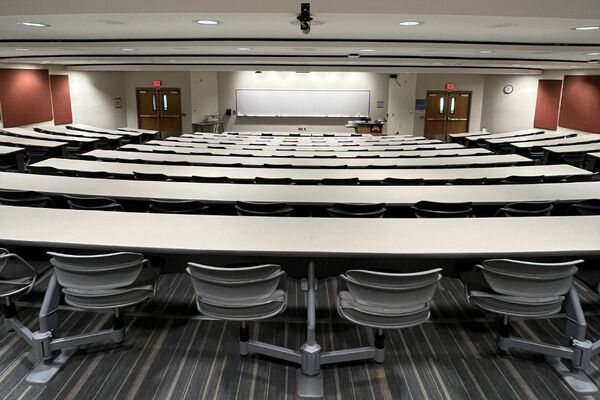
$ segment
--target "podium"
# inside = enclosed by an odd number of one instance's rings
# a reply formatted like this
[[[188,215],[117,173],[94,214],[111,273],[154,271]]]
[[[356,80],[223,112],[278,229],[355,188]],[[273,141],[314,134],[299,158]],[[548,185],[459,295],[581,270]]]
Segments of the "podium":
[[[368,122],[356,121],[354,124],[355,132],[362,134],[370,134],[374,136],[381,136],[383,133],[383,128],[384,122]]]

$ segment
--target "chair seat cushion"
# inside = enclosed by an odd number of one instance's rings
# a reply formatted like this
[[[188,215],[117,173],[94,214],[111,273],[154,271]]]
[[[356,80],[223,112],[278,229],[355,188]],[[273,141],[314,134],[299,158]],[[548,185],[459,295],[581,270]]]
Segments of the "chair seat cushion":
[[[522,317],[544,317],[560,313],[564,297],[538,298],[532,298],[502,295],[493,293],[474,290],[469,292],[469,302],[473,305],[477,306],[487,311],[502,315]]]
[[[284,290],[276,290],[271,296],[265,299],[255,300],[250,302],[246,301],[215,301],[212,299],[197,297],[197,306],[199,311],[203,314],[210,317],[223,320],[246,321],[269,318],[283,312],[287,306],[287,299]]]
[[[0,280],[0,297],[11,296],[19,293],[28,290],[33,281],[30,276],[29,277],[21,278],[6,280]]]
[[[369,306],[358,303],[348,291],[340,291],[337,300],[337,308],[340,316],[356,324],[372,327],[385,329],[396,328],[404,328],[421,324],[429,319],[430,313],[428,305],[423,304],[413,307],[400,307],[396,308]]]

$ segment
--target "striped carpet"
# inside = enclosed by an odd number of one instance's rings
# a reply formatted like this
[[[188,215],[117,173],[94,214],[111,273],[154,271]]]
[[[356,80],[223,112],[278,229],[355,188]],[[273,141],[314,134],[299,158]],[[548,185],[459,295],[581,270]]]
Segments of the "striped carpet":
[[[157,296],[151,301],[131,311],[128,317],[129,330],[127,340],[120,346],[97,346],[77,351],[52,382],[44,386],[26,384],[25,378],[33,363],[28,346],[13,334],[3,331],[0,335],[0,399],[145,399],[295,399],[295,366],[269,358],[252,356],[241,358],[238,353],[238,324],[206,320],[199,316],[195,308],[191,284],[184,274],[161,275]],[[384,363],[362,362],[324,367],[326,399],[539,399],[543,400],[596,399],[600,396],[579,397],[562,383],[555,372],[539,357],[523,353],[507,357],[498,355],[495,348],[494,321],[468,305],[463,298],[462,286],[459,280],[444,278],[433,305],[431,321],[418,327],[386,332],[386,359]],[[332,304],[335,298],[336,282],[330,278],[318,286],[318,340],[325,350],[368,345],[372,340],[372,332],[340,321]],[[290,283],[290,306],[284,315],[271,321],[251,324],[253,338],[297,349],[304,341],[305,296],[295,281]],[[61,331],[74,333],[102,328],[110,323],[110,315],[78,312],[65,309],[60,311]],[[547,320],[515,324],[518,333],[552,342],[559,342],[564,321],[561,317]],[[593,313],[598,297],[582,286],[581,290],[585,308],[590,314],[590,338],[600,338],[600,316]],[[31,329],[36,326],[36,309],[41,297],[40,292],[30,294],[19,303],[20,316]],[[600,358],[593,363],[590,375],[600,386]]]

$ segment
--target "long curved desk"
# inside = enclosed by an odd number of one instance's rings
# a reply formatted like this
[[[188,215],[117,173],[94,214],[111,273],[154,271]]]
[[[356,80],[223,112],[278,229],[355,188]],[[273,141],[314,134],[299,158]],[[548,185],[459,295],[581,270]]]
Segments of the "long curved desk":
[[[255,177],[274,178],[290,178],[296,181],[303,181],[314,182],[326,178],[359,178],[361,182],[379,182],[387,178],[414,179],[423,179],[434,182],[444,182],[457,178],[476,178],[503,179],[513,175],[530,176],[561,177],[579,175],[592,175],[592,172],[568,165],[541,165],[477,168],[412,169],[319,169],[275,168],[250,168],[185,166],[150,164],[141,164],[83,160],[59,158],[54,158],[39,162],[30,166],[33,170],[37,167],[52,167],[62,171],[83,172],[105,171],[111,174],[126,176],[133,176],[134,172],[163,174],[173,178],[190,178],[194,176],[212,177],[226,176],[237,181],[252,181]]]
[[[433,150],[418,150],[384,151],[377,152],[371,151],[353,151],[333,152],[329,151],[315,152],[273,151],[259,150],[246,150],[208,149],[198,149],[191,147],[163,146],[145,144],[141,145],[133,144],[129,144],[120,148],[124,150],[136,150],[140,152],[163,152],[167,151],[182,154],[195,154],[221,156],[256,156],[279,157],[309,158],[314,157],[328,157],[341,159],[362,157],[361,156],[372,158],[424,157],[447,156],[458,156],[492,154],[489,150],[478,148],[465,148]]]
[[[65,127],[61,126],[37,126],[33,128],[36,132],[39,132],[49,134],[59,135],[66,136],[77,136],[90,138],[105,139],[113,141],[120,141],[123,137],[128,135],[123,134],[119,135],[106,133],[99,133],[69,129]]]
[[[527,129],[523,130],[510,132],[482,135],[468,136],[464,138],[465,142],[472,145],[479,141],[486,141],[494,139],[515,138],[525,136],[532,137],[530,136],[542,134],[546,131],[535,129]]]
[[[59,157],[67,157],[67,142],[36,139],[20,137],[9,135],[5,135],[0,132],[0,144],[19,146],[26,149],[30,148],[37,149],[44,149],[54,156]]]
[[[527,149],[537,147],[547,147],[567,145],[584,144],[598,142],[600,142],[600,135],[594,134],[579,134],[576,136],[559,139],[536,141],[531,141],[513,142],[510,144],[518,149]]]
[[[441,168],[453,166],[488,165],[532,164],[532,160],[520,155],[512,154],[496,155],[489,153],[483,155],[448,157],[424,157],[388,159],[384,158],[364,158],[348,159],[326,158],[296,158],[274,157],[244,157],[222,156],[206,156],[190,154],[175,154],[105,150],[94,150],[83,155],[86,157],[107,160],[114,160],[135,161],[153,163],[189,163],[194,165],[247,166],[262,167],[266,165],[305,168],[343,168],[347,167],[356,168],[378,167],[383,168]]]
[[[471,202],[478,205],[493,205],[529,201],[553,201],[571,203],[600,197],[600,182],[501,185],[437,186],[405,186],[400,189],[396,186],[332,186],[308,185],[219,184],[103,179],[0,172],[0,189],[15,190],[29,190],[54,195],[66,194],[88,196],[100,196],[119,199],[142,200],[158,199],[191,200],[200,200],[210,203],[230,204],[237,201],[282,202],[298,205],[328,205],[336,203],[376,203],[383,202],[392,206],[408,206],[422,200],[446,202]]]
[[[50,134],[22,128],[2,128],[0,131],[14,136],[38,140],[58,141],[77,144],[80,145],[85,145],[92,147],[98,143],[98,138],[94,138],[72,135],[62,135]]]

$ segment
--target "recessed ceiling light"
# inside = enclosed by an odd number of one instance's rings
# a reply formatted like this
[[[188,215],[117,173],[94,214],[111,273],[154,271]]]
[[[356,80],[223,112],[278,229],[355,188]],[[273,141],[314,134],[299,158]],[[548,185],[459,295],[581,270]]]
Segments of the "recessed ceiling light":
[[[579,68],[579,66],[569,66],[570,69],[574,69]]]
[[[479,53],[482,54],[491,54],[495,52],[491,50],[490,50],[479,50]]]
[[[42,23],[36,22],[21,22],[22,25],[32,27],[50,27],[50,25]]]
[[[41,61],[41,64],[48,64],[51,62],[49,61]]]
[[[360,56],[359,54],[353,53],[351,54],[350,55],[349,53],[348,58],[359,58]]]
[[[25,48],[15,48],[15,51],[28,51],[31,49]]]
[[[195,20],[194,22],[201,25],[208,25],[206,26],[212,25],[216,25],[221,24],[221,22],[216,20]]]
[[[358,51],[362,52],[375,52],[378,50],[374,49],[362,49]]]
[[[122,51],[136,51],[136,49],[134,48],[121,48]]]
[[[173,63],[177,62],[177,60],[170,60],[167,62]]]
[[[591,53],[587,53],[584,55],[589,56],[596,56],[600,55],[600,52],[589,52]]]
[[[581,27],[571,28],[577,31],[589,31],[600,30],[600,26],[583,26]]]
[[[408,27],[417,26],[425,23],[421,21],[402,21],[398,23],[398,25]]]
[[[237,49],[237,50],[242,51],[251,51],[252,49],[248,47],[240,47],[238,48]]]

